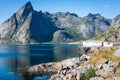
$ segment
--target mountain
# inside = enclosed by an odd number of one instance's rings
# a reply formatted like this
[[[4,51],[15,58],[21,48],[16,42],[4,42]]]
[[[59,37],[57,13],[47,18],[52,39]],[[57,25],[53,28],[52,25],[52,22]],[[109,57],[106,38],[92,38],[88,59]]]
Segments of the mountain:
[[[37,11],[33,9],[33,8],[30,2],[29,2],[24,5],[15,13],[7,20],[5,22],[4,21],[0,27],[0,42],[3,43],[37,43],[50,42],[54,43],[69,42],[75,41],[88,39],[95,36],[100,34],[108,29],[111,24],[111,20],[103,17],[99,14],[91,14],[91,13],[84,17],[80,17],[74,13],[66,12],[57,12],[52,14],[48,12]]]
[[[120,15],[117,16],[113,19],[112,24],[111,26],[105,34],[105,40],[113,42],[120,42]]]
[[[14,14],[14,15],[7,20],[1,25],[0,30],[0,34],[1,42],[5,41],[6,42],[11,42],[15,41],[13,42],[29,43],[38,43],[51,41],[53,38],[53,33],[58,30],[58,28],[54,26],[48,17],[44,16],[45,15],[41,12],[38,12],[34,10],[33,9],[33,8],[30,2],[27,3],[15,13]]]
[[[55,25],[60,28],[61,28],[65,29],[61,31],[63,32],[61,33],[65,32],[71,35],[67,38],[66,39],[64,38],[62,39],[69,41],[73,41],[71,40],[75,41],[88,39],[92,37],[96,36],[107,30],[111,24],[111,20],[109,19],[107,19],[103,17],[99,14],[91,14],[91,13],[86,16],[82,18],[83,17],[78,17],[76,14],[68,12],[59,12],[52,14],[51,14],[47,12],[44,13],[44,14],[49,17],[51,18],[52,22],[54,22]]]

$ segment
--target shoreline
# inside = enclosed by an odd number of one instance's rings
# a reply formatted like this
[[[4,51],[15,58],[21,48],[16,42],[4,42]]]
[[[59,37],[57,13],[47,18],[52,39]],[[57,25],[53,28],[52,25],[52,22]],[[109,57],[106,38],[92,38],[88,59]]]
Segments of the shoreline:
[[[31,77],[31,75],[35,77],[35,75],[44,74],[51,74],[51,76],[46,80],[86,80],[84,79],[91,80],[103,80],[107,79],[114,80],[112,79],[117,80],[119,80],[120,79],[120,75],[118,75],[120,72],[120,70],[118,70],[120,66],[120,61],[118,57],[118,59],[115,57],[116,59],[114,60],[105,58],[104,56],[100,58],[97,57],[99,57],[105,53],[107,57],[108,55],[108,54],[112,54],[116,53],[117,50],[120,49],[120,47],[101,48],[93,47],[85,54],[83,54],[80,58],[80,62],[78,57],[69,59],[66,59],[59,62],[54,62],[44,63],[29,67],[30,68],[27,68],[25,72],[28,74],[32,74],[28,76]],[[109,56],[113,56],[111,58],[115,56],[112,55]],[[94,60],[94,59],[96,59],[95,63]],[[41,78],[39,75],[39,79]],[[99,53],[102,52],[104,53]],[[112,52],[114,53],[109,53]],[[97,55],[99,56],[94,56]],[[107,53],[106,52],[107,50]]]

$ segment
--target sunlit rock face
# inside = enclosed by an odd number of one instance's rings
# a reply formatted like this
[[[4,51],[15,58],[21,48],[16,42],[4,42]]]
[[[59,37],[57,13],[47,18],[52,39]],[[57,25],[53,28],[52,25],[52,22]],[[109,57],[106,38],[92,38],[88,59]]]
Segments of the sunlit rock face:
[[[105,40],[113,42],[120,42],[120,15],[119,15],[114,18],[111,26],[105,34]]]
[[[84,17],[80,17],[77,15],[73,13],[67,12],[59,12],[53,13],[38,11],[34,10],[30,2],[29,2],[24,5],[15,13],[7,20],[4,22],[2,24],[0,28],[0,42],[3,43],[40,43],[45,42],[60,43],[64,42],[63,43],[76,41],[88,39],[100,34],[108,29],[111,24],[111,20],[103,17],[99,14],[91,14],[91,13]]]
[[[38,12],[34,10],[33,9],[33,8],[30,2],[27,3],[18,10],[18,12],[14,13],[14,15],[12,16],[1,25],[0,30],[0,37],[4,40],[12,39],[12,41],[26,43],[34,43],[47,42],[51,41],[53,37],[53,33],[59,29],[53,25],[51,21],[50,21],[48,17],[44,16],[42,12]]]

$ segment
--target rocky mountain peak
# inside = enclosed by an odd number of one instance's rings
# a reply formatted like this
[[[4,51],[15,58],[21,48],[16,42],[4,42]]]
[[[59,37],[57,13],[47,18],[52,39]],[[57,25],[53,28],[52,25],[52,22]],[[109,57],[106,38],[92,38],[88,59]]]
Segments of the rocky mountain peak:
[[[89,21],[93,21],[95,19],[95,15],[91,13],[88,14],[88,15],[83,18]]]
[[[89,21],[93,21],[97,18],[104,18],[98,13],[94,14],[90,13],[88,15],[83,18],[87,19]]]
[[[120,14],[118,15],[114,18],[112,23],[114,23],[120,19]]]
[[[57,43],[75,41],[88,39],[97,35],[107,30],[109,27],[111,23],[110,20],[107,19],[103,17],[99,14],[93,14],[91,13],[84,17],[80,17],[75,14],[76,13],[64,12],[57,12],[52,14],[48,12],[36,11],[33,8],[30,2],[27,2],[26,4],[22,6],[19,10],[1,25],[0,29],[0,33],[1,43],[13,42],[28,43],[33,43],[50,42],[55,42]]]
[[[100,17],[102,16],[98,13],[94,14],[96,17]]]
[[[30,1],[28,2],[20,8],[20,10],[24,10],[33,11],[33,7]]]
[[[91,13],[90,13],[86,16],[88,17],[92,17],[95,16]]]
[[[33,8],[31,3],[29,2],[28,2],[20,8],[16,14],[17,20],[19,20],[21,18],[26,18],[29,14],[29,13],[33,11]]]
[[[78,17],[78,15],[74,13],[66,12],[65,11],[65,15],[69,15],[73,16]]]

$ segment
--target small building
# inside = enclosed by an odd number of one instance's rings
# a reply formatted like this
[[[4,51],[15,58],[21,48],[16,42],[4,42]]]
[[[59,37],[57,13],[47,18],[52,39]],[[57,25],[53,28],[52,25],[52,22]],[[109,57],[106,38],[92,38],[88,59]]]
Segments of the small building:
[[[111,42],[100,41],[92,40],[85,40],[87,41],[83,41],[83,47],[109,47],[113,46],[113,43]]]

